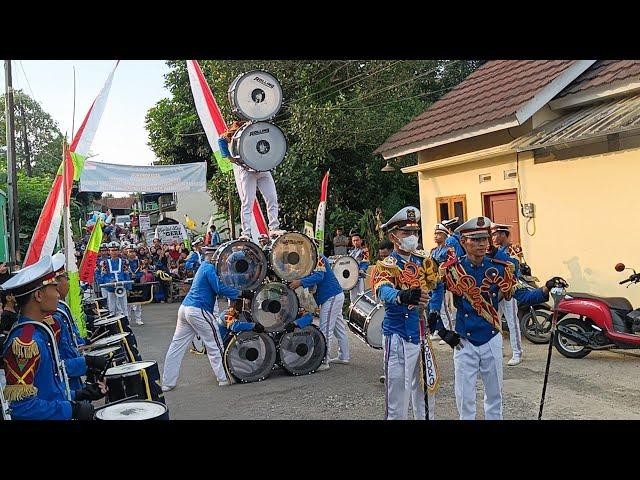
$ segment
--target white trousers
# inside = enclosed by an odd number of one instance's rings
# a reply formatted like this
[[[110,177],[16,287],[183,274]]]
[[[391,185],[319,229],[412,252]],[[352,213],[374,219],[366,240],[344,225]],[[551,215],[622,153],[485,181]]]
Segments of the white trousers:
[[[112,315],[121,314],[128,317],[129,314],[128,309],[128,303],[126,294],[120,298],[116,296],[115,292],[107,292],[107,299],[108,309]]]
[[[359,278],[357,285],[351,290],[349,291],[350,299],[351,303],[353,303],[358,296],[359,295],[364,291],[364,280],[363,278]]]
[[[502,358],[503,340],[501,334],[497,334],[488,342],[477,347],[462,337],[463,348],[454,350],[455,392],[457,406],[461,420],[475,420],[476,414],[476,386],[478,371],[481,376],[484,388],[484,412],[486,420],[502,420],[502,402],[503,362]]]
[[[205,347],[212,368],[218,381],[228,380],[226,373],[223,366],[222,357],[224,348],[222,339],[216,325],[216,321],[211,313],[198,308],[181,305],[179,308],[176,329],[165,358],[162,381],[163,385],[174,387],[177,383],[181,363],[186,352],[197,334],[200,337]]]
[[[517,302],[515,298],[513,298],[508,301],[504,299],[499,302],[498,311],[498,318],[501,320],[503,313],[508,325],[510,337],[510,343],[513,356],[519,358],[522,356],[522,345],[521,332],[519,322],[517,315]]]
[[[342,311],[345,297],[342,292],[325,301],[320,307],[320,314],[319,327],[325,337],[327,344],[327,353],[323,362],[328,363],[334,342],[334,335],[338,345],[338,359],[348,361],[350,358],[346,323],[343,316]]]
[[[142,322],[142,305],[138,304],[130,304],[128,305],[129,311],[129,318],[130,320],[135,318],[136,323],[138,323]]]
[[[425,412],[424,393],[420,385],[420,378],[422,374],[420,366],[420,345],[414,344],[405,340],[397,334],[389,336],[384,335],[385,386],[385,420],[406,420],[408,416],[409,401],[411,401],[414,420],[425,420]],[[429,420],[435,419],[435,396],[429,394]]]
[[[256,195],[256,187],[260,190],[266,203],[268,220],[268,229],[274,230],[279,228],[278,213],[278,203],[276,187],[271,172],[251,172],[239,166],[234,164],[234,174],[239,195],[241,202],[241,217],[242,233],[247,236],[251,237],[252,215],[252,210]]]

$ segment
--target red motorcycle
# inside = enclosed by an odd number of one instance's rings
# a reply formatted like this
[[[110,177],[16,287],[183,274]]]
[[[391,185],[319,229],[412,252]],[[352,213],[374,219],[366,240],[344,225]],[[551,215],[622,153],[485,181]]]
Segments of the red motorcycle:
[[[564,356],[570,358],[582,358],[595,350],[626,349],[640,349],[640,309],[634,309],[628,299],[621,297],[601,297],[585,293],[568,292],[557,306],[558,314],[557,330],[554,340],[555,347]],[[640,275],[632,269],[628,269],[633,271],[632,276],[618,283],[625,284],[640,283]],[[621,272],[625,270],[624,264],[618,263],[615,267],[616,271]]]

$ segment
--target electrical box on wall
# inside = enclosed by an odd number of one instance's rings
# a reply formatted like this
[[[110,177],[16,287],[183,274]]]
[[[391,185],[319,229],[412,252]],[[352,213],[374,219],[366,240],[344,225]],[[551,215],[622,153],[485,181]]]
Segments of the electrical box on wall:
[[[531,218],[535,217],[535,205],[532,203],[527,203],[522,205],[522,215],[525,217]]]

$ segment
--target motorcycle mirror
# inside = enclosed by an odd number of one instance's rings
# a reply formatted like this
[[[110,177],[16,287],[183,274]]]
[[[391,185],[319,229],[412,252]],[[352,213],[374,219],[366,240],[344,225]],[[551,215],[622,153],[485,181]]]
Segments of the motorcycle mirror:
[[[625,266],[623,263],[618,263],[615,265],[615,269],[617,272],[621,272],[624,271],[626,267]]]

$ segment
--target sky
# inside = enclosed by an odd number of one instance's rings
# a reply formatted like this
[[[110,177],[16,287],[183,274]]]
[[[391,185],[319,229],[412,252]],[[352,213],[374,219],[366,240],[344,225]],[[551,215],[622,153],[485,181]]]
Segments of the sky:
[[[151,165],[156,158],[148,145],[148,136],[144,124],[147,111],[161,99],[171,95],[164,87],[164,76],[169,70],[164,60],[122,60],[116,70],[104,113],[90,150],[95,156],[91,160],[132,165]],[[115,64],[115,60],[59,60],[13,60],[12,65],[13,88],[22,90],[40,103],[44,110],[56,120],[61,131],[70,141],[73,121],[73,82],[75,66],[76,88],[75,131],[78,128],[91,104],[101,89],[107,77]],[[1,89],[4,93],[5,69],[0,68]],[[123,193],[114,196],[127,196]]]

